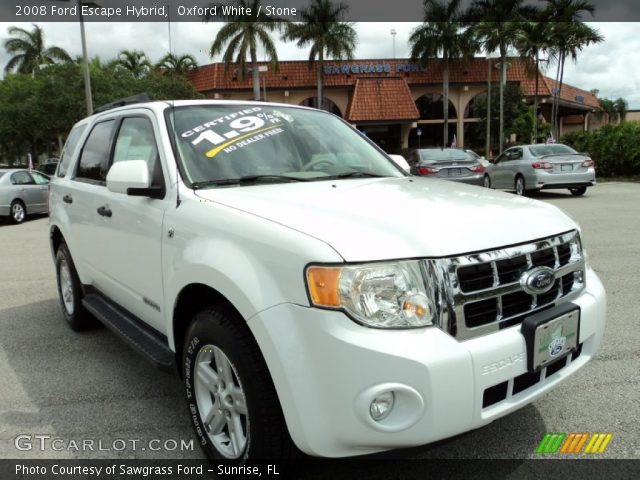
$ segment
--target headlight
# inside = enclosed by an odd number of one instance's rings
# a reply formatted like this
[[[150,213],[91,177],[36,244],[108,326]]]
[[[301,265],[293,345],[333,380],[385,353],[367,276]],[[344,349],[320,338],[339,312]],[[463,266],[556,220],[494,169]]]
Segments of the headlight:
[[[433,325],[435,308],[428,295],[419,261],[403,261],[403,262],[357,265],[340,267],[314,266],[309,267],[306,272],[309,295],[314,306],[344,310],[355,320],[367,326],[379,328],[407,328]]]

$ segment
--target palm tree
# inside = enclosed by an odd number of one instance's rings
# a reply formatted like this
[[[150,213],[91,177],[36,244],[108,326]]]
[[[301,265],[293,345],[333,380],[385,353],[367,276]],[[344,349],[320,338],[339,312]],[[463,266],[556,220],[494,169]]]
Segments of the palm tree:
[[[558,132],[558,116],[560,93],[562,88],[564,73],[564,68],[567,57],[571,57],[576,62],[578,52],[592,43],[601,43],[604,39],[597,30],[589,27],[580,20],[586,14],[594,15],[595,7],[586,0],[546,0],[547,4],[545,16],[553,22],[550,37],[552,47],[558,58],[552,109],[552,123],[556,137]]]
[[[40,66],[52,64],[59,62],[71,62],[72,60],[68,53],[64,49],[57,47],[53,47],[45,48],[44,41],[44,33],[41,27],[33,23],[33,30],[29,31],[16,27],[9,27],[8,32],[13,38],[6,39],[4,46],[7,52],[13,56],[9,61],[5,67],[5,72],[10,72],[14,70],[20,73],[33,73],[39,70]]]
[[[535,75],[534,110],[533,131],[534,142],[538,141],[538,119],[537,115],[538,109],[538,95],[541,54],[549,54],[551,45],[549,41],[551,26],[548,22],[543,21],[523,22],[517,36],[515,45],[521,57],[526,61],[527,73]]]
[[[605,117],[608,124],[615,123],[619,123],[625,120],[628,109],[628,103],[622,98],[620,98],[613,100],[606,98],[598,98],[599,108],[596,113],[596,117],[601,120]]]
[[[223,17],[227,21],[217,34],[211,46],[210,53],[211,58],[221,53],[226,45],[222,60],[223,60],[226,72],[232,64],[237,64],[239,68],[238,73],[238,79],[243,80],[247,71],[247,55],[250,60],[253,85],[254,100],[260,100],[260,85],[257,52],[260,43],[274,69],[277,69],[278,57],[276,48],[271,38],[270,33],[281,28],[283,23],[282,19],[276,17],[263,15],[258,17],[262,0],[235,0],[235,6],[244,7],[243,10],[251,9],[251,15],[243,14],[227,15]],[[224,4],[210,4],[217,6],[219,10]],[[210,21],[211,17],[207,15],[203,20]]]
[[[502,151],[504,146],[504,91],[506,82],[507,58],[509,48],[516,44],[522,22],[534,15],[536,11],[533,7],[525,6],[523,0],[475,0],[472,6],[472,19],[477,22],[473,28],[476,37],[487,53],[498,51],[500,55],[499,112],[499,150]]]
[[[317,108],[323,108],[323,78],[324,60],[329,57],[336,59],[344,58],[352,59],[357,42],[357,35],[351,23],[341,21],[348,10],[348,5],[341,3],[335,4],[330,0],[313,0],[301,13],[303,23],[293,23],[289,24],[283,39],[297,41],[297,46],[301,48],[311,45],[309,56],[309,63],[311,67],[317,57]]]
[[[137,50],[122,50],[118,56],[117,65],[122,68],[130,72],[134,78],[139,79],[145,76],[150,70],[152,66],[144,52]]]
[[[424,23],[413,30],[409,39],[411,47],[411,59],[425,64],[431,59],[442,55],[443,91],[443,113],[444,117],[443,140],[443,146],[446,147],[449,142],[448,128],[449,124],[449,63],[451,59],[462,57],[471,57],[477,49],[469,30],[464,29],[466,14],[460,8],[461,0],[451,0],[447,3],[442,3],[438,0],[424,0]]]
[[[191,70],[197,68],[197,61],[192,55],[188,54],[181,55],[179,56],[168,52],[156,65],[156,68],[164,70],[179,75],[185,75]]]

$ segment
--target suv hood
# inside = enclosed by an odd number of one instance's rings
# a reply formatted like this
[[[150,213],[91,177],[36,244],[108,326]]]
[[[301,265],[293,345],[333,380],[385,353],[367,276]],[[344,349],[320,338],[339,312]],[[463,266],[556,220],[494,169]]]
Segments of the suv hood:
[[[346,261],[369,261],[404,258],[449,256],[521,243],[575,229],[577,225],[558,208],[541,202],[489,189],[433,179],[406,177],[402,178],[358,179],[277,184],[197,190],[196,196],[271,220],[321,240],[332,246]]]

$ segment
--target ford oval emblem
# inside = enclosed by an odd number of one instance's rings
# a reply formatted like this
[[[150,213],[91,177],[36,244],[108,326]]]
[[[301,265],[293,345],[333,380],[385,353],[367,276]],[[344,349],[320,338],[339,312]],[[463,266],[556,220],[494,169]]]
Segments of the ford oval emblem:
[[[532,295],[536,295],[546,293],[554,286],[555,280],[555,274],[554,270],[548,267],[537,267],[526,272],[522,275],[520,283],[524,291]]]

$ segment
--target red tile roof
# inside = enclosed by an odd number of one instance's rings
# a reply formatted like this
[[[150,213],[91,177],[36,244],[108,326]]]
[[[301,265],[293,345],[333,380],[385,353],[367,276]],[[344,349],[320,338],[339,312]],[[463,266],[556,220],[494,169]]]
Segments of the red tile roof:
[[[403,78],[408,85],[442,84],[442,65],[440,61],[429,61],[425,68],[408,72],[403,71],[403,66],[412,63],[405,59],[366,59],[347,61],[325,61],[325,68],[332,67],[354,66],[357,71],[364,69],[365,73],[352,73],[351,69],[346,73],[323,74],[324,85],[328,87],[343,86],[357,86],[358,80],[372,75],[383,78]],[[251,75],[246,75],[242,82],[237,77],[237,69],[232,65],[226,72],[223,64],[217,63],[200,67],[187,75],[199,92],[206,93],[228,90],[250,90],[252,86]],[[269,71],[265,73],[267,89],[277,89],[316,88],[316,64],[311,64],[307,61],[281,61],[276,72],[269,64]],[[458,60],[451,61],[449,77],[451,85],[482,84],[487,83],[488,67],[487,58],[478,57],[468,61]],[[535,91],[535,75],[527,71],[526,62],[518,58],[508,58],[509,66],[507,73],[507,81],[520,83],[525,96],[533,96]],[[588,92],[564,83],[560,98],[575,104],[582,104],[594,108],[598,107],[597,98]],[[554,80],[541,74],[538,81],[538,96],[551,97],[554,84]],[[492,82],[499,82],[499,70],[492,67]],[[378,65],[389,66],[386,70],[379,71]],[[493,58],[492,63],[496,64],[500,61]],[[268,65],[261,61],[259,65]]]
[[[411,92],[406,82],[401,78],[359,78],[356,82],[353,94],[348,106],[345,118],[349,121],[383,121],[406,120],[418,120],[420,116],[412,97]]]

